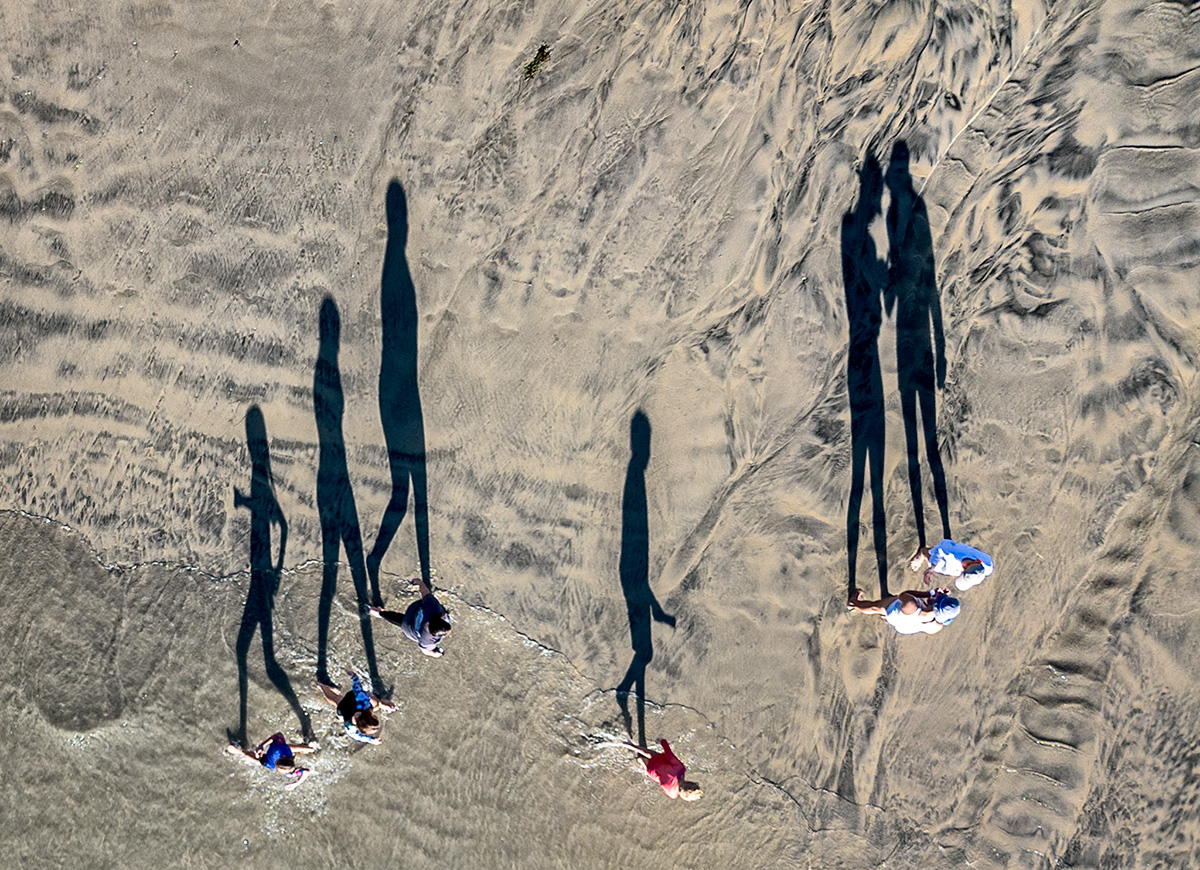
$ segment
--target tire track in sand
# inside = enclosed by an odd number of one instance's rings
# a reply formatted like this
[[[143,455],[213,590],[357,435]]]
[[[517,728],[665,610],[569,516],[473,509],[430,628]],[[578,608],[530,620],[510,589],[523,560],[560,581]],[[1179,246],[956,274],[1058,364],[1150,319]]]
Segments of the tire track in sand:
[[[1073,592],[1056,628],[1046,639],[1040,651],[1005,688],[1012,701],[1001,705],[984,729],[977,758],[966,769],[976,771],[959,800],[956,814],[937,836],[944,847],[964,849],[964,858],[977,867],[1052,866],[1075,832],[1094,778],[1103,766],[1100,740],[1108,694],[1106,684],[1135,594],[1145,574],[1144,560],[1153,531],[1162,523],[1173,494],[1197,456],[1196,426],[1200,416],[1200,394],[1195,394],[1177,421],[1161,461],[1145,484],[1117,514],[1093,566]]]

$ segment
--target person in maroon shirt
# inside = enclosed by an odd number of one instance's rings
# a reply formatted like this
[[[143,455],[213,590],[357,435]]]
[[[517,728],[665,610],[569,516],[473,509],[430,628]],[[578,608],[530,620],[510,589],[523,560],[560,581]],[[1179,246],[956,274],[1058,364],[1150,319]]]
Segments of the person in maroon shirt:
[[[638,753],[649,777],[660,785],[665,794],[672,799],[679,797],[687,801],[699,800],[703,793],[701,787],[694,782],[685,780],[686,770],[685,766],[673,752],[665,739],[659,739],[663,752],[658,753],[626,741],[624,745]]]

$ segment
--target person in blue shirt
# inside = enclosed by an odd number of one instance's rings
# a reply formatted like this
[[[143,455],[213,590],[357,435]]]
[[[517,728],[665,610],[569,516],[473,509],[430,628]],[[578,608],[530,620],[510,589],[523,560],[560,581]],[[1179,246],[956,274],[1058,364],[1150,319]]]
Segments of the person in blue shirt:
[[[284,774],[291,780],[284,788],[288,791],[293,790],[311,774],[311,770],[296,766],[295,754],[308,754],[316,751],[317,747],[307,743],[289,744],[282,733],[276,733],[251,751],[232,743],[226,746],[225,752],[249,764],[262,766],[269,770],[274,770]]]
[[[343,694],[334,686],[323,683],[317,683],[326,700],[335,706],[342,718],[347,735],[355,741],[378,745],[382,742],[378,736],[381,729],[381,723],[375,711],[380,708],[390,711],[395,710],[395,705],[388,701],[380,699],[364,690],[360,677],[352,671],[348,671],[352,684],[351,691]]]
[[[422,653],[427,656],[437,658],[445,654],[439,644],[451,632],[451,626],[446,609],[433,594],[431,589],[421,577],[411,581],[418,586],[422,597],[410,605],[404,613],[372,607],[371,614],[399,626],[406,637],[417,643]]]

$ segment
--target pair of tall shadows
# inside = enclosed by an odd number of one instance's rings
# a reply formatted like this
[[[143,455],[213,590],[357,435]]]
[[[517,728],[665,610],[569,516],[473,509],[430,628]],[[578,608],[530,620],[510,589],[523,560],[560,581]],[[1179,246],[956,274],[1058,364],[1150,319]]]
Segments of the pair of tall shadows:
[[[237,733],[229,735],[239,746],[247,747],[248,652],[256,629],[260,632],[266,672],[271,682],[289,703],[299,720],[305,741],[313,739],[311,722],[275,655],[272,614],[275,596],[283,568],[287,539],[287,522],[275,496],[270,464],[270,454],[264,418],[261,410],[256,404],[248,410],[245,419],[247,442],[252,465],[252,477],[248,496],[235,487],[235,507],[250,509],[250,583],[236,644],[239,681],[239,723]],[[278,525],[280,534],[278,560],[272,564],[271,523]]]
[[[389,185],[386,198],[388,237],[382,272],[380,300],[382,339],[382,354],[379,379],[379,409],[388,454],[392,485],[391,495],[374,545],[366,561],[374,604],[382,606],[379,584],[380,565],[407,512],[411,480],[416,538],[421,571],[426,584],[430,583],[430,568],[425,437],[417,371],[418,314],[415,289],[405,254],[408,226],[407,202],[402,186],[394,179]]]
[[[852,468],[847,520],[848,593],[855,591],[861,505],[868,463],[871,480],[873,534],[881,594],[887,597],[887,537],[884,494],[885,405],[878,344],[884,308],[895,317],[897,369],[906,440],[909,484],[920,546],[926,545],[917,417],[919,407],[926,451],[945,536],[950,537],[947,485],[936,433],[936,387],[944,387],[946,368],[944,339],[931,234],[925,203],[912,184],[908,146],[902,140],[894,145],[885,181],[891,198],[886,221],[889,246],[887,262],[879,257],[869,227],[881,214],[884,182],[878,161],[869,154],[859,174],[860,194],[854,208],[843,216],[841,231],[842,267],[849,328],[847,355],[847,385],[851,415]]]
[[[340,316],[333,298],[325,297],[320,308],[320,346],[314,372],[313,399],[319,443],[319,457],[317,479],[317,500],[323,540],[323,578],[318,614],[318,654],[317,677],[319,682],[335,685],[328,672],[328,641],[330,616],[337,583],[339,550],[344,547],[357,598],[357,608],[370,676],[376,695],[387,696],[378,670],[369,614],[368,584],[361,530],[348,470],[343,430],[344,398],[338,361],[340,341]]]
[[[630,427],[631,457],[628,465],[623,494],[621,546],[619,568],[620,581],[626,604],[633,652],[633,658],[616,692],[627,732],[632,736],[632,723],[629,708],[629,693],[633,688],[637,696],[638,745],[646,746],[644,720],[645,698],[645,670],[653,657],[652,620],[675,627],[676,618],[664,611],[651,590],[649,580],[649,532],[645,474],[650,458],[651,426],[645,414],[639,409],[632,418]]]
[[[915,191],[909,167],[909,149],[904,141],[894,144],[886,179],[891,198],[887,218],[891,272],[885,295],[886,309],[895,316],[898,381],[906,438],[909,482],[920,547],[926,545],[917,424],[919,406],[926,453],[945,538],[951,538],[946,479],[937,439],[935,389],[944,389],[946,376],[945,344],[930,225],[925,200]]]

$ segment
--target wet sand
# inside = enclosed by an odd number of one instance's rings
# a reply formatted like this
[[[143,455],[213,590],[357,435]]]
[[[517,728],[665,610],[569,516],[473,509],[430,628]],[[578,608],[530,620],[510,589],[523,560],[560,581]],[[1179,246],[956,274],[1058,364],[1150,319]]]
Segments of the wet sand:
[[[1189,587],[1197,546],[1196,239],[1195,26],[1183,6],[1127,2],[979,7],[736,4],[620,7],[541,2],[521,5],[204,7],[6,5],[0,123],[0,509],[0,580],[5,594],[4,759],[4,843],[22,866],[264,865],[897,867],[1186,866],[1200,862],[1195,824],[1197,712]],[[993,554],[997,574],[963,596],[963,615],[936,637],[899,637],[880,621],[845,613],[847,586],[897,591],[917,581],[904,565],[923,528],[929,544],[948,532]],[[220,755],[229,729],[240,729],[239,662],[244,662],[248,738],[311,725],[322,744],[313,779],[296,790]],[[617,688],[645,687],[641,725],[631,696],[629,730],[670,738],[708,793],[700,803],[668,802],[620,751],[588,742],[627,734]],[[381,747],[349,745],[313,686],[322,657],[334,679],[351,666],[396,692]],[[390,626],[358,619],[360,597],[402,608],[422,572],[443,591],[457,623],[445,660],[427,661]],[[551,56],[525,76],[542,43]]]

